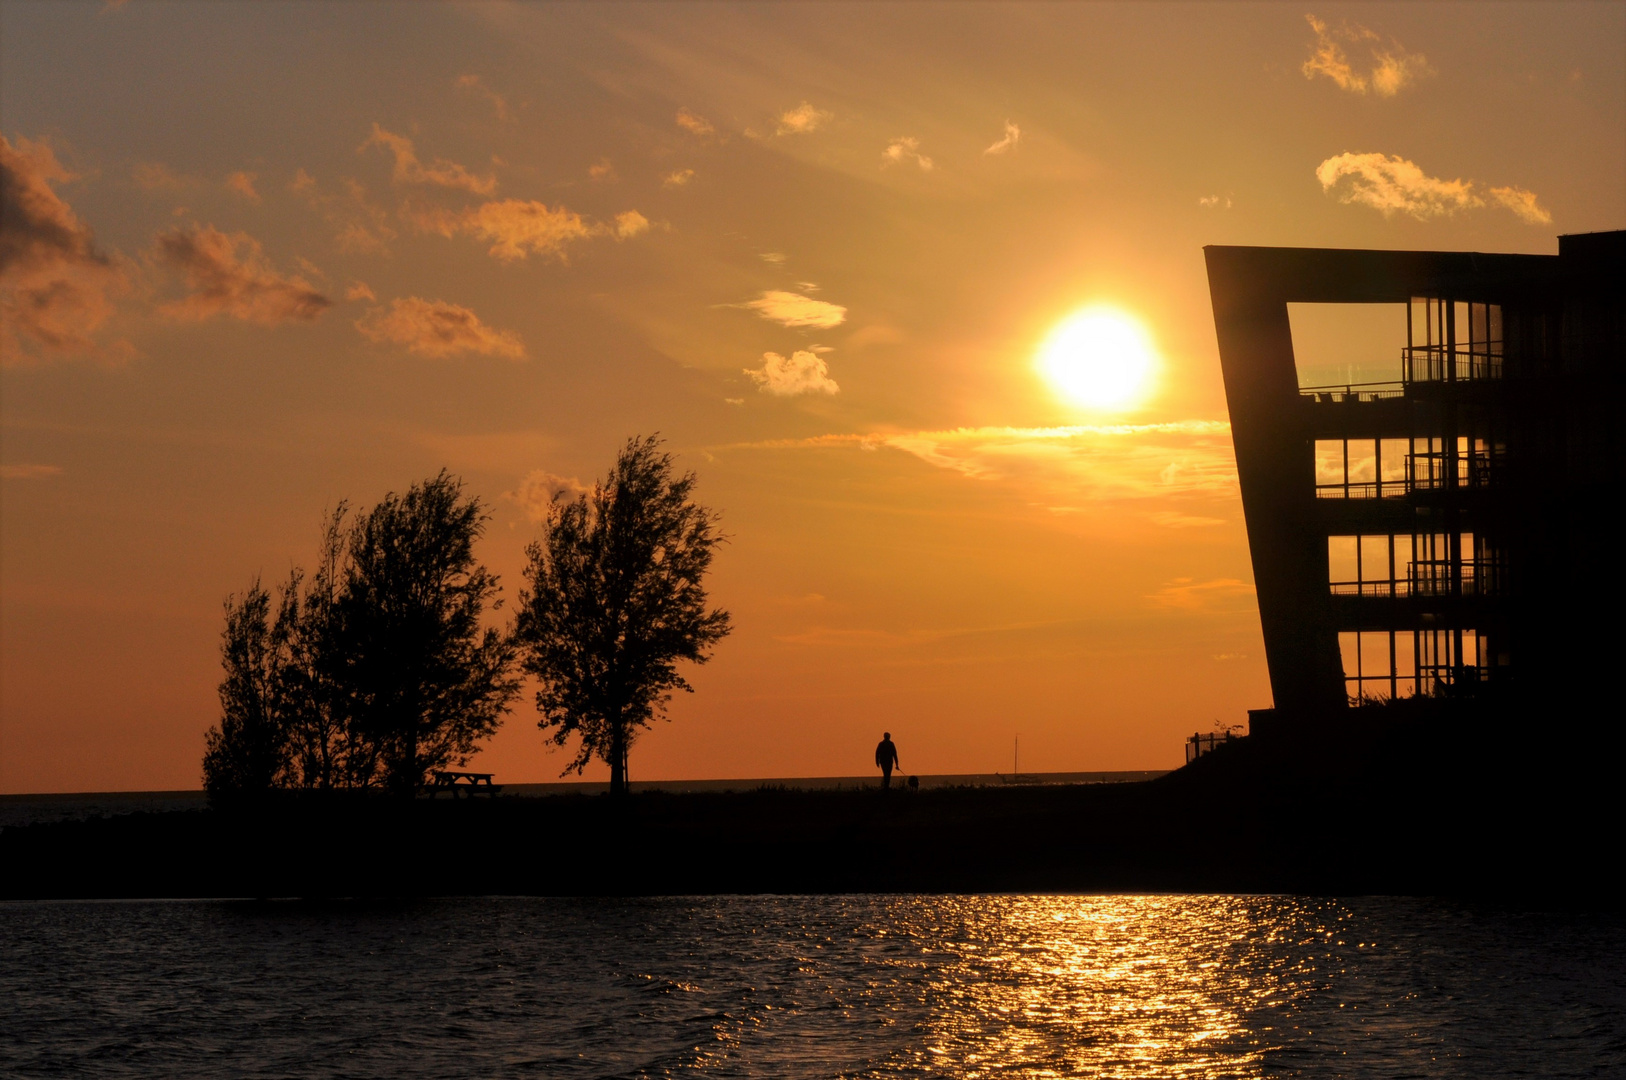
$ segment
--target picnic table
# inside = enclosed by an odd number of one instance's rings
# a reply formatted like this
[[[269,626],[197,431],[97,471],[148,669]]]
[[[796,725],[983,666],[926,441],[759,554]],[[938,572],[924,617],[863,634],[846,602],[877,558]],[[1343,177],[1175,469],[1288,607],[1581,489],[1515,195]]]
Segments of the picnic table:
[[[493,774],[443,770],[437,770],[432,773],[432,782],[424,787],[432,799],[442,791],[449,791],[454,799],[459,798],[465,790],[471,798],[478,793],[484,793],[494,797],[501,789],[501,785],[492,784]]]

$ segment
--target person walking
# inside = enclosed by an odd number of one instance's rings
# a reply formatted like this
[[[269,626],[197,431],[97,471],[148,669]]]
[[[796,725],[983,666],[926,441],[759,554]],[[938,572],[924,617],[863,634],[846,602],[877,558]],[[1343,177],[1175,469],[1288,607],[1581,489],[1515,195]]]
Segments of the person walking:
[[[891,775],[894,769],[899,767],[899,757],[897,749],[892,740],[889,732],[883,732],[883,739],[878,745],[875,752],[875,764],[882,769],[882,790],[889,789]]]

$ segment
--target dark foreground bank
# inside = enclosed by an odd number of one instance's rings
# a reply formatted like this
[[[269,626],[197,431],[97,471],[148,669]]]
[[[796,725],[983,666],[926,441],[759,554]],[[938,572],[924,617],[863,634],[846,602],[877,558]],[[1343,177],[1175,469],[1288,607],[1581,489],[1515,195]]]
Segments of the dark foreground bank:
[[[1459,894],[1559,897],[1611,905],[1626,832],[1614,770],[1596,759],[1536,753],[1484,726],[1441,723],[1353,735],[1330,729],[1308,738],[1240,741],[1160,779],[1141,783],[907,791],[795,791],[577,796],[410,802],[293,797],[254,809],[177,811],[9,828],[0,834],[0,895],[6,898],[529,894],[534,895],[1047,891],[1136,891]]]

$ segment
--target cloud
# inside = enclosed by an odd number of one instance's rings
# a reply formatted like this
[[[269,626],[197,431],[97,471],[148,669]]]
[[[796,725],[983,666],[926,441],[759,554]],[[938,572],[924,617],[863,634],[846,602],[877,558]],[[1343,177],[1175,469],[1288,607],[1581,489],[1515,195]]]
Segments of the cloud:
[[[779,290],[763,291],[758,299],[737,305],[757,312],[763,318],[790,327],[809,327],[829,330],[845,321],[848,308],[795,293]]]
[[[128,290],[130,278],[121,264],[97,250],[91,232],[52,186],[74,179],[47,144],[20,137],[16,145],[0,135],[0,356],[5,364],[20,363],[35,353],[68,354],[94,350],[93,336],[114,311],[113,298]]]
[[[371,301],[376,300],[376,296],[371,288],[365,283],[358,280],[352,282],[345,292],[345,301],[351,301],[366,300]]]
[[[1153,424],[1086,425],[1045,428],[987,427],[948,430],[829,435],[808,439],[749,444],[761,449],[822,448],[892,449],[907,453],[928,464],[980,481],[1019,481],[1047,490],[1055,504],[1084,500],[1201,497],[1234,498],[1238,487],[1228,422],[1199,420]]]
[[[587,171],[590,178],[596,181],[611,182],[618,180],[618,175],[610,159],[602,156],[599,161],[589,166]]]
[[[616,214],[615,219],[614,234],[617,240],[629,239],[648,231],[650,227],[650,223],[647,218],[635,209]]]
[[[781,397],[797,396],[811,393],[836,394],[840,386],[829,377],[827,363],[813,351],[797,350],[788,358],[773,352],[763,353],[763,368],[743,370],[756,383],[760,392]]]
[[[1527,224],[1550,224],[1552,219],[1551,213],[1539,206],[1535,193],[1521,188],[1509,186],[1490,188],[1488,194],[1493,201],[1507,208]]]
[[[1004,136],[984,150],[984,155],[1001,155],[1018,147],[1021,137],[1020,127],[1007,119],[1004,123]]]
[[[131,168],[131,178],[138,187],[147,192],[175,193],[196,189],[200,182],[194,178],[181,176],[162,163],[152,162],[140,162]]]
[[[1396,96],[1404,87],[1433,72],[1422,53],[1409,53],[1399,42],[1391,39],[1386,45],[1378,34],[1360,25],[1346,23],[1337,28],[1330,28],[1325,22],[1307,14],[1306,19],[1316,36],[1310,56],[1301,69],[1306,78],[1327,77],[1342,89],[1351,93],[1366,94],[1369,89],[1384,97]],[[1353,66],[1340,41],[1365,49],[1371,66],[1366,74]]]
[[[663,186],[678,187],[686,186],[695,176],[695,171],[691,169],[681,169],[668,174],[663,179]]]
[[[157,262],[181,277],[190,291],[186,296],[160,306],[159,312],[181,321],[201,321],[220,314],[265,325],[289,321],[312,321],[333,303],[301,276],[279,274],[271,267],[259,242],[244,233],[226,234],[210,226],[195,226],[157,235],[153,254]]]
[[[677,126],[697,136],[708,137],[716,134],[716,130],[713,124],[705,118],[684,107],[678,110],[675,119]]]
[[[533,254],[566,260],[565,247],[572,242],[594,236],[595,227],[584,220],[582,216],[561,206],[552,210],[542,202],[510,199],[485,203],[470,213],[459,225],[462,229],[492,243],[490,254],[505,262],[515,261]]]
[[[225,182],[226,188],[255,204],[259,204],[263,200],[255,187],[256,174],[251,172],[237,171],[228,175]]]
[[[1217,208],[1230,209],[1232,206],[1232,199],[1228,196],[1221,196],[1217,194],[1199,197],[1198,201],[1199,205],[1205,208]]]
[[[63,471],[60,466],[44,464],[20,464],[0,465],[0,479],[9,480],[32,480],[43,479],[58,475]]]
[[[474,92],[482,96],[492,105],[497,119],[506,121],[509,117],[507,103],[504,97],[485,84],[478,74],[466,74],[458,77],[455,84],[458,89]]]
[[[804,134],[813,132],[833,118],[833,113],[815,108],[809,102],[805,101],[798,106],[779,115],[776,125],[776,134],[781,136],[791,134]]]
[[[1157,525],[1168,528],[1208,527],[1227,524],[1224,519],[1211,517],[1189,515],[1171,511],[1165,511],[1152,514],[1149,518]]]
[[[764,261],[774,265],[781,265],[787,261],[788,257],[785,253],[775,252],[761,253],[760,258]]]
[[[418,158],[411,140],[387,131],[374,122],[370,137],[357,149],[362,152],[374,146],[382,146],[394,156],[393,179],[395,183],[430,185],[463,190],[478,195],[488,195],[496,189],[497,182],[494,176],[477,176],[458,163],[438,158],[426,167]]]
[[[1252,606],[1255,591],[1253,586],[1235,578],[1220,578],[1199,582],[1192,578],[1183,577],[1174,579],[1147,598],[1157,605],[1173,609],[1190,611],[1243,610]]]
[[[345,194],[341,196],[324,191],[310,174],[300,167],[287,189],[321,214],[336,230],[335,243],[342,253],[387,254],[389,242],[396,237],[396,231],[389,225],[387,211],[369,200],[365,187],[353,179],[345,180]]]
[[[1428,176],[1415,163],[1397,156],[1390,157],[1379,153],[1344,153],[1323,161],[1315,171],[1325,193],[1338,189],[1341,202],[1369,206],[1388,216],[1400,211],[1422,221],[1459,212],[1484,207],[1487,201],[1476,193],[1473,180],[1444,180]],[[1538,205],[1536,194],[1516,187],[1491,188],[1491,201],[1512,211],[1528,224],[1550,224],[1552,215]]]
[[[470,309],[443,301],[431,301],[416,297],[396,298],[387,309],[381,306],[369,309],[354,325],[363,336],[374,343],[402,345],[413,354],[439,359],[470,353],[523,360],[525,352],[522,340],[514,332],[496,330],[484,324]]]
[[[919,140],[913,137],[905,136],[893,139],[882,153],[882,168],[913,159],[922,171],[931,171],[933,167],[932,159],[919,153]]]
[[[549,509],[557,498],[571,499],[588,492],[589,488],[573,477],[563,477],[544,470],[534,470],[524,477],[515,491],[504,493],[504,497],[518,503],[529,520],[537,523],[547,519]]]

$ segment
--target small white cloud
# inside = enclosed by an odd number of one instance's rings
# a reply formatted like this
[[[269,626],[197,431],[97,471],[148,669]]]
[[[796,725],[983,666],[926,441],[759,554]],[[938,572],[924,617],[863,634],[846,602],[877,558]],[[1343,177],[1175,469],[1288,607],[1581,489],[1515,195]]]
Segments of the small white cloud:
[[[549,509],[556,500],[562,499],[569,500],[587,492],[588,488],[574,477],[563,477],[544,470],[534,470],[522,479],[517,490],[504,493],[504,497],[519,504],[530,521],[539,522],[547,520]]]
[[[663,179],[663,185],[669,187],[684,187],[695,177],[695,171],[691,169],[681,169],[668,174]]]
[[[810,393],[835,394],[840,388],[829,376],[827,363],[812,351],[797,350],[788,358],[773,352],[763,354],[763,366],[759,369],[745,369],[745,373],[757,384],[760,392],[782,397],[797,396]]]
[[[984,150],[984,155],[1001,155],[1018,147],[1021,137],[1020,127],[1007,119],[1004,123],[1004,136]]]
[[[603,181],[607,182],[617,180],[618,176],[612,162],[606,156],[589,166],[587,171],[590,178],[596,181]]]
[[[932,159],[919,152],[919,140],[913,137],[903,136],[892,140],[882,152],[882,168],[912,160],[923,170],[928,172],[933,169]]]
[[[763,318],[788,327],[810,327],[829,330],[845,321],[847,311],[845,307],[795,293],[779,290],[763,291],[758,299],[739,305],[755,311]]]
[[[816,108],[805,100],[797,107],[783,113],[777,118],[776,135],[801,134],[810,133],[833,119],[833,113]]]
[[[1341,202],[1368,206],[1388,216],[1400,211],[1421,221],[1487,206],[1487,200],[1476,192],[1474,180],[1445,180],[1428,176],[1417,164],[1395,155],[1345,153],[1323,161],[1315,173],[1325,192],[1337,190]],[[1537,194],[1521,188],[1509,186],[1488,189],[1490,203],[1507,208],[1527,224],[1550,224],[1551,214],[1539,205]]]
[[[742,397],[738,398],[725,398],[723,399],[725,403],[735,406],[743,406],[745,402],[745,398]]]
[[[1392,157],[1379,153],[1346,153],[1324,160],[1315,172],[1325,192],[1339,188],[1341,201],[1369,206],[1388,216],[1398,211],[1423,220],[1481,206],[1483,202],[1473,191],[1472,181],[1446,180],[1428,176],[1415,163],[1397,156]]]
[[[1200,196],[1198,200],[1199,205],[1205,208],[1216,208],[1229,209],[1233,206],[1230,196],[1215,195]]]
[[[614,232],[616,239],[621,240],[628,239],[648,231],[650,227],[650,223],[647,218],[636,210],[629,210],[615,215],[615,223]]]
[[[788,257],[786,254],[778,252],[767,252],[761,254],[760,258],[764,261],[774,265],[781,265],[787,261]]]
[[[376,300],[376,296],[372,289],[364,282],[356,280],[349,285],[344,293],[346,301],[354,301],[363,300],[372,301]]]
[[[685,107],[678,110],[675,122],[681,128],[699,137],[708,137],[716,134],[716,129],[710,121]]]

